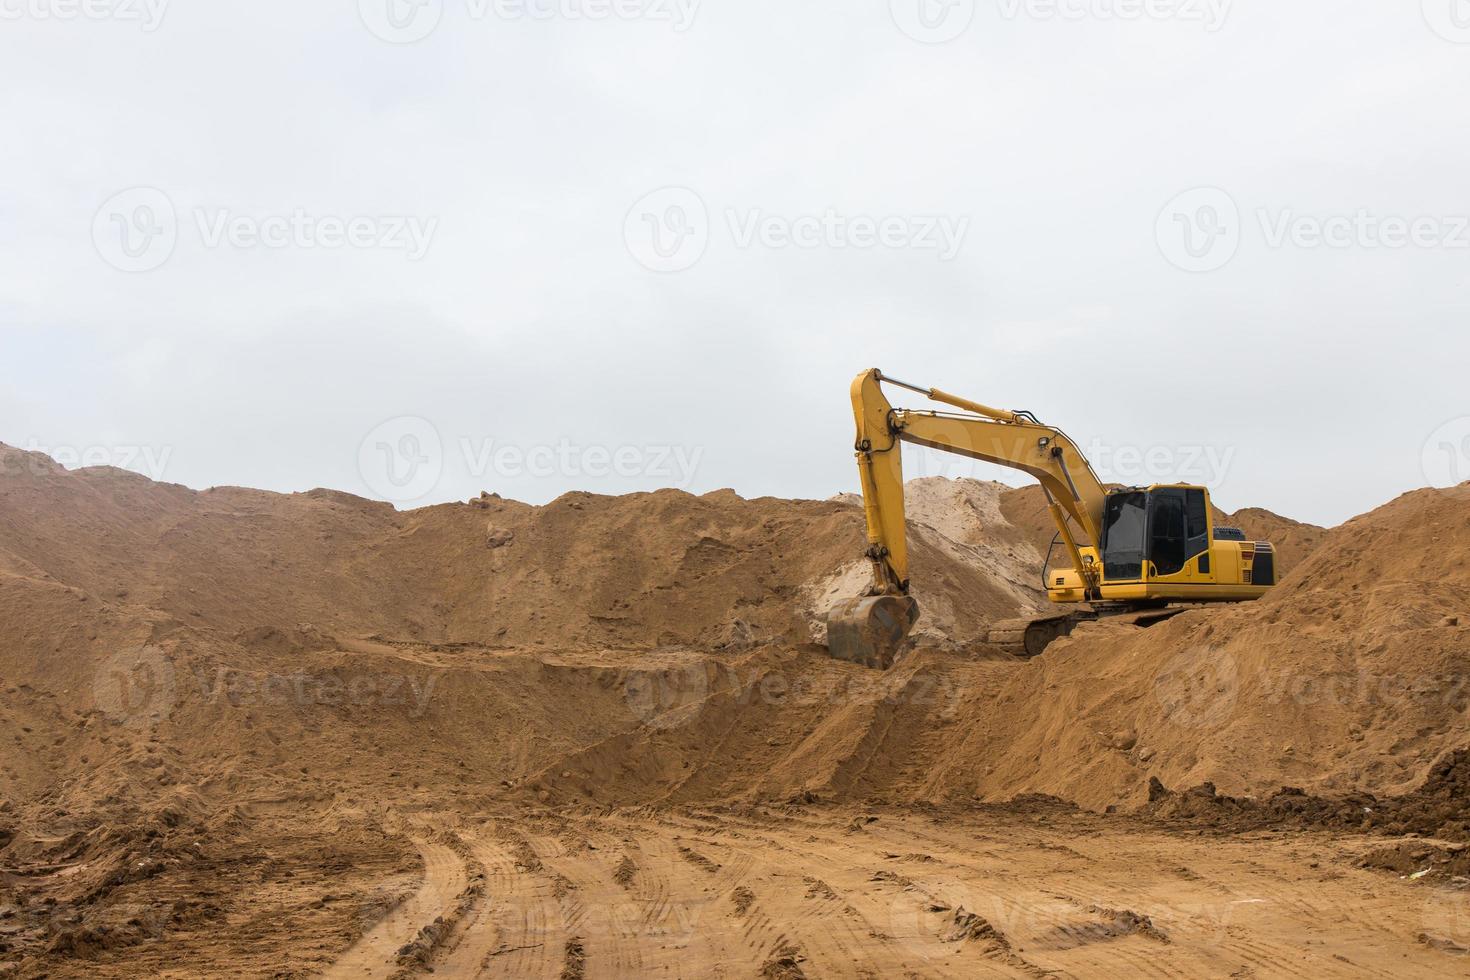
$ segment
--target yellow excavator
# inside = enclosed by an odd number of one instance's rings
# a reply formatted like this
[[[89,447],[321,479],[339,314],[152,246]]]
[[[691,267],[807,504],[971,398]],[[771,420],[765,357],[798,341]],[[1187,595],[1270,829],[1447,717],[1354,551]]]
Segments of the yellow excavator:
[[[1038,657],[1053,640],[1070,633],[1081,622],[1123,615],[1139,626],[1153,625],[1199,603],[1250,601],[1262,596],[1276,583],[1275,552],[1270,542],[1249,542],[1239,529],[1215,526],[1208,489],[1182,484],[1113,489],[1104,486],[1074,442],[1058,428],[1045,425],[1029,412],[1000,410],[935,389],[904,383],[872,369],[858,376],[850,391],[857,427],[856,451],[865,511],[873,583],[864,596],[839,602],[828,615],[828,649],[837,658],[886,670],[905,648],[920,611],[910,591],[901,445],[909,443],[1022,470],[1041,482],[1058,534],[1073,567],[1051,570],[1049,553],[1042,573],[1049,601],[1071,609],[1050,615],[992,624],[989,643],[1021,657]],[[885,382],[959,411],[894,409],[881,387]]]

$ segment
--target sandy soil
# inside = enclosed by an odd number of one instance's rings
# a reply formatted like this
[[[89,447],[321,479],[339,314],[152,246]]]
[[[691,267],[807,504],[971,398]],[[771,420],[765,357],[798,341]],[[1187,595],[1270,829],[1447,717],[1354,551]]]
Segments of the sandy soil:
[[[388,977],[425,971],[453,977],[862,977],[1358,976],[1439,977],[1464,973],[1464,898],[1436,883],[1413,881],[1360,865],[1383,844],[1379,839],[1308,832],[1225,835],[1160,827],[1041,803],[979,812],[876,807],[759,806],[580,813],[471,814],[425,811],[409,822],[424,865],[408,898],[349,947],[330,955],[329,923],[302,917],[281,923],[278,940],[320,949],[295,964],[330,977]],[[103,958],[54,976],[128,976],[146,967],[168,977],[234,973],[247,965],[229,934],[187,951],[190,962]],[[435,933],[419,959],[407,961],[401,952],[426,933]],[[379,883],[391,892],[404,881],[396,874]],[[485,886],[465,900],[465,887],[472,878]]]
[[[403,821],[420,867],[314,882],[348,905],[365,893],[386,913],[374,922],[353,916],[364,933],[348,944],[341,919],[289,894],[311,888],[277,883],[251,898],[254,914],[237,913],[199,929],[172,929],[167,943],[54,963],[49,976],[321,975],[340,978],[405,976],[426,972],[453,977],[848,977],[1349,976],[1440,977],[1465,973],[1469,921],[1464,896],[1439,880],[1414,880],[1371,866],[1383,839],[1308,831],[1223,834],[1092,814],[1041,800],[1034,804],[975,810],[798,805],[559,812],[418,812]]]
[[[809,791],[770,761],[770,751],[822,742],[830,716],[753,695],[733,714],[721,709],[719,683],[692,702],[667,685],[656,715],[638,684],[608,691],[634,714],[626,733],[503,781],[370,758],[293,779],[262,777],[210,804],[190,791],[174,809],[92,821],[98,834],[124,835],[123,853],[70,835],[44,844],[61,861],[2,869],[11,904],[0,909],[0,937],[11,936],[20,977],[238,976],[741,977],[1450,976],[1470,971],[1470,848],[1430,836],[1443,815],[1383,827],[1365,823],[1359,804],[1290,797],[1291,807],[1166,790],[1132,814],[1091,812],[1046,796],[1001,804],[921,801],[933,762],[972,734],[962,724],[933,720],[950,709],[943,699],[897,697],[879,740],[845,751],[826,773],[808,758]],[[449,672],[472,661],[511,684],[533,654],[400,647],[403,662]],[[929,652],[916,665],[979,697],[1021,666]],[[873,673],[815,656],[786,664],[803,675],[867,683]],[[610,657],[587,652],[534,659],[547,670],[609,671]],[[619,655],[630,676],[662,677],[669,659]],[[915,688],[899,671],[875,701]],[[437,726],[457,709],[446,700],[420,720]],[[1464,816],[1463,785],[1446,805]],[[727,665],[740,674],[765,655]],[[51,813],[47,825],[65,830],[67,816]],[[1391,814],[1397,801],[1367,801]]]
[[[1024,662],[982,644],[989,623],[1035,609],[1044,532],[1035,494],[971,481],[920,481],[912,488],[915,573],[926,615],[917,647],[886,674],[831,660],[820,646],[824,605],[862,581],[860,514],[850,501],[743,500],[733,494],[570,495],[539,509],[493,497],[406,513],[334,492],[188,491],[112,470],[63,471],[44,457],[0,452],[0,977],[449,977],[1470,976],[1470,488],[1410,494],[1331,532],[1250,510],[1231,519],[1283,543],[1288,576],[1272,596],[1252,606],[1192,611],[1151,630],[1100,624]]]

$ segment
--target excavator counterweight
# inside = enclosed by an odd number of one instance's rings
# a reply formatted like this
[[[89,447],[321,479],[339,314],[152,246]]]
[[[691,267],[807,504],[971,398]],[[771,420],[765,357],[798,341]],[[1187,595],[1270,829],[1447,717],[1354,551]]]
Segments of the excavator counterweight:
[[[1062,430],[1043,424],[1029,412],[997,409],[935,389],[899,382],[874,368],[857,376],[850,390],[857,431],[855,448],[863,495],[872,583],[863,596],[840,602],[828,614],[828,647],[834,657],[886,670],[903,651],[919,612],[910,591],[901,445],[908,443],[1018,469],[1039,480],[1072,568],[1042,570],[1048,599],[1070,610],[992,624],[989,643],[1021,657],[1035,657],[1082,622],[1125,614],[1139,627],[1163,621],[1198,603],[1249,601],[1261,597],[1275,582],[1274,548],[1267,542],[1250,542],[1236,529],[1215,526],[1207,489],[1183,484],[1113,489],[1105,488],[1076,444]],[[911,391],[957,411],[895,409],[881,389],[884,382]]]

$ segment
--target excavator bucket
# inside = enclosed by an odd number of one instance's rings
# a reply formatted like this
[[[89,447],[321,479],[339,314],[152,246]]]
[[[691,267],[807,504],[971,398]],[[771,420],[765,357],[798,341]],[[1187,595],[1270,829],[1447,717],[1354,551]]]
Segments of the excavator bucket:
[[[828,650],[831,657],[886,671],[904,649],[911,631],[919,616],[918,605],[912,597],[899,595],[881,596],[843,600],[833,607],[827,617]]]

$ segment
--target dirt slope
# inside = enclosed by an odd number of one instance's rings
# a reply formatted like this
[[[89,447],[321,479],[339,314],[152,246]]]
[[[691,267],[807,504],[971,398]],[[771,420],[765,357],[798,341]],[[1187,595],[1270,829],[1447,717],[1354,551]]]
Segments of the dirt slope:
[[[1044,791],[1095,805],[1138,800],[1150,775],[1176,786],[1211,779],[1230,792],[1257,792],[1287,782],[1317,790],[1403,791],[1465,733],[1456,678],[1461,675],[1457,552],[1465,490],[1413,495],[1337,530],[1269,599],[1253,606],[1194,612],[1148,632],[1105,624],[1087,628],[1036,663],[1017,663],[978,644],[988,622],[1036,608],[1036,495],[972,481],[918,480],[910,489],[916,579],[925,612],[918,653],[892,676],[852,675],[816,650],[824,604],[865,584],[860,515],[852,501],[746,501],[727,491],[700,497],[669,491],[615,499],[574,493],[540,509],[494,498],[406,513],[330,491],[285,496],[231,488],[199,493],[111,470],[65,472],[36,456],[5,451],[7,478],[0,487],[0,607],[16,638],[0,657],[0,677],[25,684],[7,709],[24,745],[46,736],[76,759],[93,748],[42,719],[104,713],[117,663],[141,650],[170,675],[168,728],[187,752],[249,770],[263,733],[276,757],[283,734],[318,759],[331,758],[343,733],[280,710],[261,733],[248,712],[220,712],[220,681],[261,684],[302,671],[346,683],[360,673],[399,677],[405,703],[434,676],[450,678],[431,706],[455,709],[430,731],[456,755],[512,781],[543,773],[551,791],[577,755],[599,778],[568,780],[578,797],[683,799],[810,792],[904,799],[1001,798]],[[366,736],[382,759],[415,759],[423,733],[414,726]],[[49,769],[22,753],[4,771],[22,789],[46,785]],[[1262,514],[1249,515],[1311,547],[1316,530]],[[505,736],[484,747],[466,716],[491,717]],[[1429,704],[1414,692],[1427,684],[1443,693]]]
[[[541,508],[492,498],[404,513],[330,490],[287,495],[228,488],[199,493],[113,470],[64,471],[38,455],[0,450],[0,820],[0,964],[23,963],[22,976],[126,975],[134,962],[162,970],[178,956],[258,976],[379,960],[380,945],[423,940],[427,964],[441,933],[417,934],[421,912],[450,905],[444,931],[486,915],[485,882],[527,869],[526,914],[567,915],[558,950],[526,968],[532,974],[646,955],[619,928],[588,933],[577,893],[637,887],[638,871],[613,862],[625,882],[582,879],[597,862],[564,854],[513,816],[580,809],[878,803],[965,808],[1031,793],[1200,819],[1267,819],[1300,797],[1277,797],[1261,811],[1213,794],[1158,794],[1212,781],[1222,794],[1268,797],[1285,784],[1323,795],[1415,791],[1449,752],[1468,745],[1470,487],[1411,494],[1329,533],[1254,511],[1231,518],[1304,557],[1271,597],[1253,606],[1193,612],[1148,631],[1100,623],[1027,663],[981,645],[988,623],[1038,606],[1039,495],[971,481],[917,480],[910,490],[914,576],[925,613],[917,650],[885,675],[830,660],[819,647],[825,603],[866,583],[861,513],[851,500],[791,501],[663,492],[615,498],[573,493]],[[1431,793],[1453,827],[1459,777]],[[460,955],[507,955],[484,932]],[[477,813],[498,813],[494,841],[478,837]],[[798,962],[772,944],[757,964]],[[872,962],[899,969],[904,960],[877,948]],[[292,922],[290,943],[275,938],[278,922]]]
[[[802,606],[822,579],[858,566],[864,548],[861,515],[848,501],[745,500],[726,490],[698,497],[672,490],[614,498],[574,492],[540,508],[487,496],[476,501],[407,512],[328,490],[286,495],[228,488],[199,493],[116,470],[65,472],[42,456],[4,449],[0,466],[14,475],[0,483],[0,571],[70,589],[111,609],[154,614],[218,633],[311,626],[327,633],[372,633],[442,643],[649,648],[682,644],[716,650],[774,640],[805,641],[822,611]],[[949,636],[958,642],[979,634],[989,620],[1009,616],[1037,601],[1037,590],[1014,583],[1033,556],[1019,553],[996,575],[987,542],[919,530],[913,543],[915,576],[931,590]]]
[[[968,717],[960,754],[992,760],[984,765],[946,771],[934,789],[947,792],[974,787],[983,797],[1004,798],[1017,792],[1046,792],[1098,806],[1140,796],[1150,775],[1173,787],[1212,781],[1224,792],[1262,794],[1287,784],[1317,791],[1405,792],[1417,784],[1437,755],[1470,742],[1466,712],[1470,694],[1470,612],[1466,597],[1470,543],[1470,485],[1447,491],[1418,491],[1338,528],[1267,597],[1254,605],[1192,612],[1147,631],[1099,623],[1050,648],[1044,659],[1015,669],[999,693]]]
[[[855,685],[814,651],[794,659],[752,661],[714,686],[710,698],[671,714],[656,731],[638,730],[572,758],[565,770],[585,775],[559,781],[560,763],[541,775],[567,798],[651,799],[686,801],[733,796],[863,798],[905,801],[1004,800],[1026,793],[1049,793],[1094,807],[1143,805],[1151,777],[1177,788],[1212,782],[1226,793],[1268,795],[1286,784],[1317,793],[1405,794],[1421,784],[1435,759],[1470,742],[1470,612],[1465,603],[1463,554],[1470,551],[1470,487],[1412,494],[1327,534],[1321,546],[1267,599],[1253,605],[1193,611],[1149,631],[1106,622],[1086,627],[1033,663],[971,649],[961,658],[924,646],[892,672]],[[613,761],[638,758],[638,768],[619,770]]]

